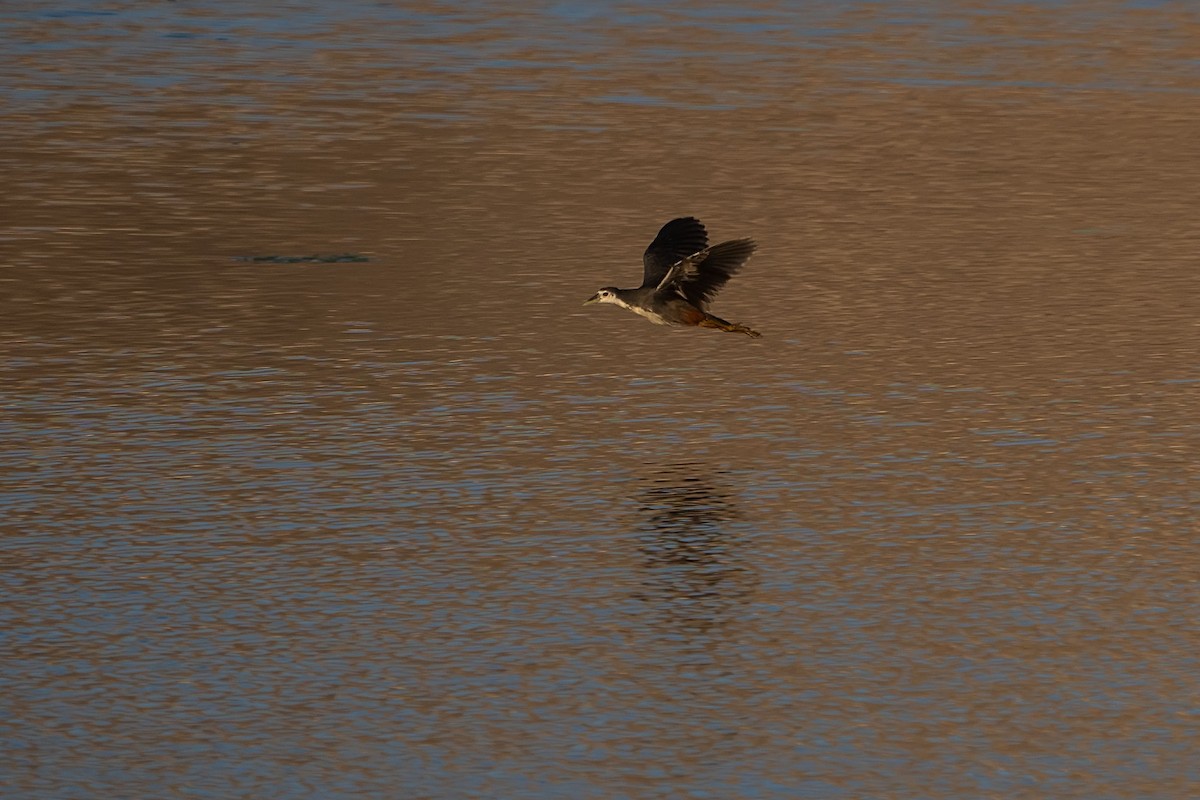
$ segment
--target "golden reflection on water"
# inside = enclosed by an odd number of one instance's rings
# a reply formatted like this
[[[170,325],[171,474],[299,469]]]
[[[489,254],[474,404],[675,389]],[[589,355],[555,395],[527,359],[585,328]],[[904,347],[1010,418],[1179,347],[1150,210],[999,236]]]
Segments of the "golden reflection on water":
[[[95,11],[14,7],[2,11],[5,194],[0,222],[0,375],[5,397],[0,474],[12,707],[0,722],[0,750],[18,755],[1,777],[18,796],[345,796],[394,790],[430,797],[1190,797],[1195,785],[1197,385],[1200,381],[1195,221],[1200,21],[1190,6],[810,4],[798,9],[677,6],[505,13],[430,5],[299,7],[287,15],[202,4]],[[716,240],[753,235],[761,249],[714,309],[763,330],[764,340],[663,329],[623,314],[583,314],[577,299],[605,283],[637,279],[642,248],[667,218],[696,214]],[[244,259],[354,253],[367,263],[262,263]]]

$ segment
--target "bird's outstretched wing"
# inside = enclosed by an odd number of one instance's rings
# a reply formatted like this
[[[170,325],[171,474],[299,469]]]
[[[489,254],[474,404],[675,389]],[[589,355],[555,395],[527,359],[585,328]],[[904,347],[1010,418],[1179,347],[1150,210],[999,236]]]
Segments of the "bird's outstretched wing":
[[[705,249],[707,245],[707,234],[704,226],[694,217],[676,218],[665,224],[644,253],[644,280],[641,288],[657,287],[676,263]]]
[[[676,262],[658,284],[659,291],[670,290],[676,291],[698,308],[704,310],[715,295],[725,284],[749,259],[757,247],[753,239],[740,239],[724,242]]]

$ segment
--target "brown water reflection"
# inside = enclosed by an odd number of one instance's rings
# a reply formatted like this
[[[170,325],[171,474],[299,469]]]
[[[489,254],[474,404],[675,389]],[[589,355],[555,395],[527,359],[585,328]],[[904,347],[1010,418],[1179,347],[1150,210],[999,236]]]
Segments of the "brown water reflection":
[[[711,627],[731,621],[735,606],[746,601],[753,591],[756,578],[743,553],[748,544],[736,525],[740,515],[735,500],[716,483],[729,474],[703,463],[684,462],[659,466],[640,497],[645,518],[639,536],[646,578],[640,597],[662,613],[669,628],[710,634]]]
[[[1188,4],[810,4],[732,9],[708,4],[523,7],[295,3],[277,11],[250,4],[112,4],[101,11],[23,3],[0,9],[3,197],[0,201],[0,501],[5,662],[0,767],[5,798],[94,797],[1187,797],[1197,794],[1197,386],[1200,382],[1196,216],[1200,19]],[[715,240],[753,235],[761,250],[714,310],[764,331],[763,340],[663,329],[624,314],[587,314],[577,303],[597,286],[640,274],[639,254],[664,220],[684,213],[703,218]],[[368,263],[253,263],[246,256],[363,253]]]

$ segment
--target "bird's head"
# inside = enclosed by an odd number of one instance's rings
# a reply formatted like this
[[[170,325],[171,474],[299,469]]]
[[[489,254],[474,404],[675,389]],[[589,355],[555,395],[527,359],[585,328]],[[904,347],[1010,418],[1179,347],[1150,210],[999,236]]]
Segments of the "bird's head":
[[[616,292],[618,290],[614,287],[604,287],[586,301],[584,305],[599,303],[619,303]]]

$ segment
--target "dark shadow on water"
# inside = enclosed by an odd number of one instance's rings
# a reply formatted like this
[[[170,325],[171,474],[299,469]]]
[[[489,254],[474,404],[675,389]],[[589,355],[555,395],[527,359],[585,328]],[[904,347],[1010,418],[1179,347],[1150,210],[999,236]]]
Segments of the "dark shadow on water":
[[[743,558],[744,538],[739,532],[736,499],[722,484],[723,473],[700,462],[668,464],[646,479],[638,498],[644,520],[638,527],[638,541],[646,576],[638,598],[653,605],[671,628],[702,634],[727,621],[733,609],[751,595],[758,580]]]

